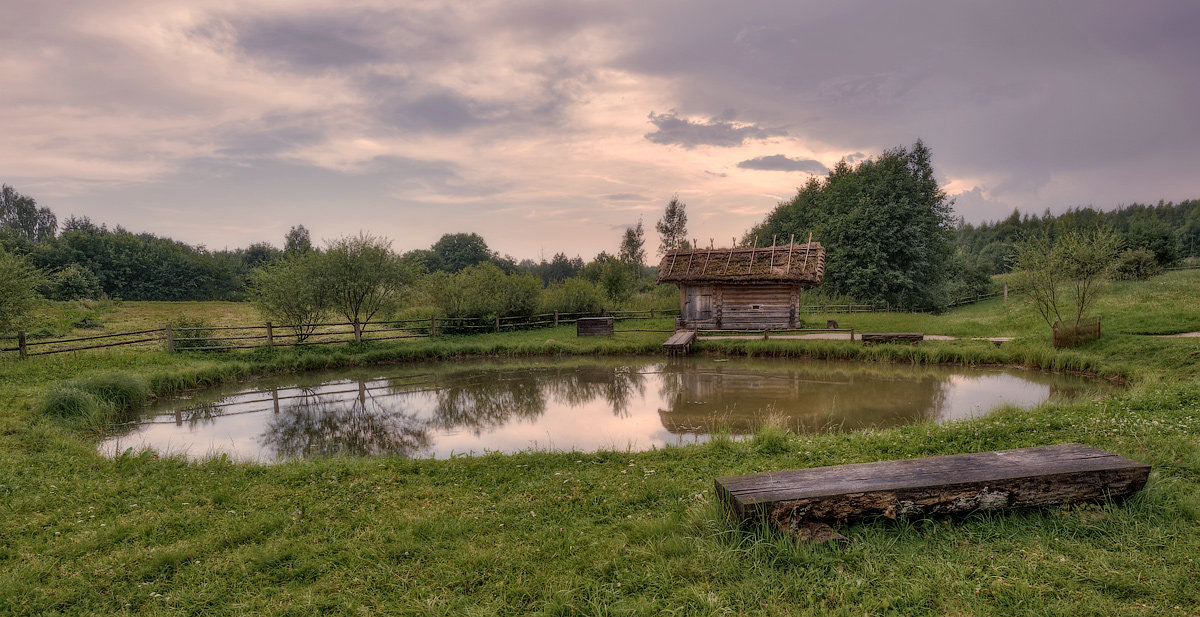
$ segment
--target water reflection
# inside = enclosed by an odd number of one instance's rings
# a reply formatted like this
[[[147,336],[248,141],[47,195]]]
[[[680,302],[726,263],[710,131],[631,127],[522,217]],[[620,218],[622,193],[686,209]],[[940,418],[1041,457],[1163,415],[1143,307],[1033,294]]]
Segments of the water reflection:
[[[1030,407],[1053,396],[1070,396],[1099,386],[1081,379],[1030,372],[840,362],[754,359],[560,358],[552,359],[440,363],[259,380],[256,388],[206,390],[189,399],[159,402],[144,422],[115,428],[101,448],[111,452],[144,447],[199,456],[222,452],[238,459],[265,461],[338,455],[449,456],[457,453],[510,452],[532,447],[589,450],[603,448],[640,449],[701,440],[716,429],[744,435],[769,417],[800,433],[973,417],[1005,404]]]

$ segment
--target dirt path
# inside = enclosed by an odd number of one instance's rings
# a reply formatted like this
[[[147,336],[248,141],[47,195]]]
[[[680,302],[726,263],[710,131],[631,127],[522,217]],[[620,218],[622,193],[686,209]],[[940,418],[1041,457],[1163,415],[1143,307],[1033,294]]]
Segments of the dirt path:
[[[1166,335],[1157,335],[1161,337],[1172,338],[1200,338],[1200,331],[1194,332],[1181,333]]]
[[[850,333],[838,332],[823,333],[770,335],[769,339],[808,340],[851,340]],[[923,340],[934,341],[975,340],[988,341],[997,344],[1013,341],[1013,337],[973,337],[969,339],[962,339],[952,336],[925,334]],[[701,336],[698,340],[735,339],[761,339],[762,335],[732,335],[728,336]],[[1194,334],[1200,337],[1200,332]]]

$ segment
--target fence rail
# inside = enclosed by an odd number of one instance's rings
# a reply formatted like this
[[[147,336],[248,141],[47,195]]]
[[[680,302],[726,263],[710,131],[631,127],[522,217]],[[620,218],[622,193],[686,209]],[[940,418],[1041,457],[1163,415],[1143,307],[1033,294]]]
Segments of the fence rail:
[[[159,328],[60,338],[30,340],[26,332],[22,331],[10,338],[18,344],[10,347],[0,347],[0,353],[16,352],[20,358],[126,346],[160,346],[169,352],[218,351],[395,340],[432,337],[444,334],[509,331],[550,327],[573,324],[581,317],[610,316],[616,321],[645,320],[679,315],[679,310],[650,309],[643,311],[610,311],[563,313],[556,312],[485,319],[432,317],[423,319],[386,320],[357,323],[339,322],[277,325],[270,322],[259,324],[178,327],[169,324]],[[617,332],[663,332],[667,330],[623,329]]]

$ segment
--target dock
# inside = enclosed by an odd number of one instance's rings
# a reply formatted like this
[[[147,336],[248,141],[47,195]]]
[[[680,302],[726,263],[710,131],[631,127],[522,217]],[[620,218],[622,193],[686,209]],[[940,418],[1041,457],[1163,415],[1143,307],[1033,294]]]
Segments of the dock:
[[[794,532],[808,524],[837,524],[879,517],[914,517],[1065,503],[1094,502],[1126,496],[1144,487],[1151,466],[1105,451],[1074,443],[1008,450],[800,469],[716,478],[715,485],[717,496],[741,522],[765,520],[777,528]]]
[[[671,355],[685,355],[689,353],[691,345],[695,341],[697,334],[695,330],[681,330],[674,333],[663,345],[664,349]]]

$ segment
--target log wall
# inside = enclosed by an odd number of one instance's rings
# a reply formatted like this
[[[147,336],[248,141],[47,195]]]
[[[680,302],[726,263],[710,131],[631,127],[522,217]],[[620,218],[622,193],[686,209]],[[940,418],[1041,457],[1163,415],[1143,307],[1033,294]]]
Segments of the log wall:
[[[713,284],[700,286],[681,286],[681,311],[684,327],[704,329],[780,329],[796,327],[800,298],[800,287],[796,285]]]

